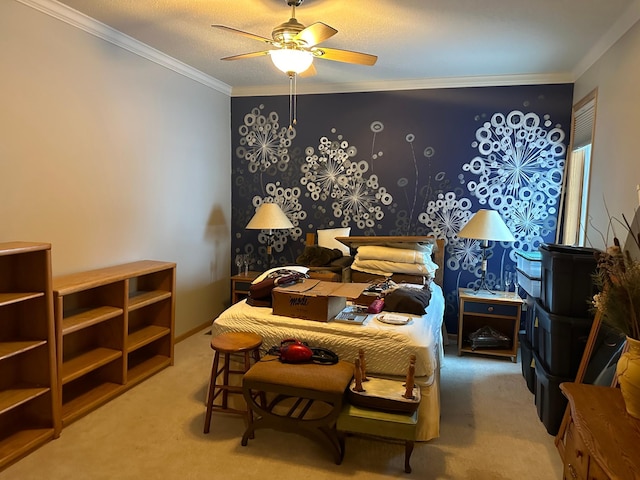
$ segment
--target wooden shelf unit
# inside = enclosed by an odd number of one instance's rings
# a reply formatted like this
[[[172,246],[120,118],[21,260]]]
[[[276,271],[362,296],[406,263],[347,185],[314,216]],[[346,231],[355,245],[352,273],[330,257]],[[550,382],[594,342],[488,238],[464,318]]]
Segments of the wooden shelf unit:
[[[125,264],[57,277],[53,281],[57,359],[62,426],[66,426],[129,388],[174,363],[175,263],[144,260]]]
[[[0,470],[7,466],[58,435],[60,430],[60,411],[58,402],[51,276],[51,245],[44,243],[22,242],[0,243]]]

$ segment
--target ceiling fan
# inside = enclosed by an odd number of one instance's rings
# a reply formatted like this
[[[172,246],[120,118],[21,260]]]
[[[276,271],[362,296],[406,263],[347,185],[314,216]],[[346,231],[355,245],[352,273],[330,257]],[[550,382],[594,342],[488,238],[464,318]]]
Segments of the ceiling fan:
[[[312,62],[316,58],[348,63],[371,66],[375,64],[378,56],[353,51],[322,47],[317,45],[336,34],[337,30],[321,22],[314,23],[307,27],[297,21],[295,17],[295,9],[302,4],[304,0],[286,0],[287,5],[292,8],[291,18],[273,29],[271,38],[264,37],[223,25],[214,24],[212,27],[227,31],[259,41],[276,48],[225,57],[221,60],[236,60],[269,55],[277,68],[291,76],[305,72],[305,76],[315,74]]]

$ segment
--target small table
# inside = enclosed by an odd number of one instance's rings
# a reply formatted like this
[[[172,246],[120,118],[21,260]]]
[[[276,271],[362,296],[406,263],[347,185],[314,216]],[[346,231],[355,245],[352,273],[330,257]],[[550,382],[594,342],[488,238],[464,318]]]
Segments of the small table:
[[[485,354],[503,357],[510,357],[513,362],[517,362],[518,335],[521,311],[523,300],[513,292],[504,292],[500,291],[492,292],[482,290],[476,291],[466,288],[459,288],[459,297],[458,354],[466,353]],[[484,326],[489,326],[502,333],[512,339],[511,348],[498,349],[492,348],[473,349],[463,342],[469,334]]]
[[[252,271],[248,271],[246,275],[244,273],[231,276],[231,299],[232,305],[240,301],[248,296],[249,290],[251,283],[263,272]]]

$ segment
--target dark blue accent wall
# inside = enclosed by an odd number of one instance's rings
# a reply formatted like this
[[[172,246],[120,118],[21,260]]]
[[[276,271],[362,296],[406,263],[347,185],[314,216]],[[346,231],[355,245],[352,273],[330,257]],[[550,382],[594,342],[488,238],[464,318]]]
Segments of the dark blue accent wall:
[[[292,264],[303,249],[306,232],[349,225],[352,235],[434,235],[447,240],[444,291],[447,301],[446,323],[450,332],[457,331],[457,287],[479,284],[481,248],[478,241],[458,238],[456,234],[478,208],[498,210],[516,238],[516,243],[490,245],[488,282],[493,287],[501,285],[504,273],[515,269],[515,250],[535,251],[541,242],[555,242],[560,192],[569,137],[573,84],[551,85],[461,88],[339,94],[305,95],[297,96],[297,126],[289,129],[289,98],[285,96],[232,98],[232,257],[239,253],[251,255],[253,269],[265,269],[266,234],[245,229],[257,206],[266,200],[278,202],[295,226],[294,230],[274,232],[274,264]]]

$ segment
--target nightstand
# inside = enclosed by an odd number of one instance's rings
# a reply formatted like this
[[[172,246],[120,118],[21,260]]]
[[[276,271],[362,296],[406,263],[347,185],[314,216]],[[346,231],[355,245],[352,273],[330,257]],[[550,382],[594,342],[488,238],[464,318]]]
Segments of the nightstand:
[[[567,398],[570,408],[570,418],[566,431],[556,438],[556,444],[561,454],[564,466],[564,478],[568,479],[603,480],[607,479],[630,480],[638,479],[640,468],[640,458],[637,454],[637,446],[640,441],[640,420],[633,418],[627,413],[620,389],[616,388],[569,382],[560,383],[560,389]]]
[[[232,305],[240,301],[248,296],[249,290],[251,283],[263,272],[248,271],[246,275],[244,273],[231,276],[231,299]]]
[[[472,289],[459,288],[459,295],[458,355],[465,353],[470,353],[509,357],[515,364],[517,360],[518,340],[518,333],[523,300],[512,292],[490,292],[482,290],[476,292]],[[485,348],[472,350],[471,346],[465,341],[471,333],[485,326],[489,326],[512,339],[510,348],[497,349],[493,348]]]

